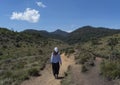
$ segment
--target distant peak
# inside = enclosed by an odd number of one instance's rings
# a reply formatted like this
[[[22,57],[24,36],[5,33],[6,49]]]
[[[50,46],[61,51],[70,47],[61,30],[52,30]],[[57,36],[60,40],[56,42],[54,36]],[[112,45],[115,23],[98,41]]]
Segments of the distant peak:
[[[55,34],[56,34],[60,35],[65,36],[69,33],[60,29],[58,29],[53,32],[50,33]]]
[[[83,28],[95,28],[95,27],[88,25],[86,26],[80,27]]]
[[[58,29],[53,32],[62,31],[64,30],[59,29]],[[66,31],[64,31],[64,32],[65,32]]]

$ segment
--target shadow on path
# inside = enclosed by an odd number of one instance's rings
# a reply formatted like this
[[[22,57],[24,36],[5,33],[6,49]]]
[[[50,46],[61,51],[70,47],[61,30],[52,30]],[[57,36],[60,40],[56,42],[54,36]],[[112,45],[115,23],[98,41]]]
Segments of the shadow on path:
[[[63,79],[65,77],[59,77],[56,79]]]

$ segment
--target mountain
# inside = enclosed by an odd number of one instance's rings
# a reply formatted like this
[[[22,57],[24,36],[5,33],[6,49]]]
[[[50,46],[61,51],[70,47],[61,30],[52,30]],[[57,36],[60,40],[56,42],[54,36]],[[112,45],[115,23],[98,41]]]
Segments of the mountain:
[[[29,34],[33,33],[40,34],[42,36],[46,37],[47,38],[51,38],[60,40],[64,40],[64,38],[68,36],[68,33],[64,31],[60,30],[59,29],[53,32],[48,32],[44,30],[39,30],[41,31],[32,29],[28,29],[21,32],[26,33],[31,33]]]
[[[21,32],[24,33],[28,33],[32,34],[33,33],[40,34],[40,35],[45,37],[48,38],[51,36],[50,33],[44,30],[39,30],[41,31],[32,29],[28,29]]]
[[[44,30],[38,31],[39,30],[28,29],[21,32],[16,32],[9,30],[5,28],[0,28],[0,81],[3,81],[2,84],[0,83],[0,85],[12,85],[14,84],[18,85],[19,83],[20,82],[26,79],[30,78],[30,76],[35,76],[33,75],[35,72],[35,75],[39,73],[39,70],[44,68],[46,63],[49,58],[51,53],[53,50],[53,48],[57,46],[60,50],[63,49],[67,48],[68,51],[69,44],[72,44],[70,48],[76,44],[76,46],[80,47],[84,46],[87,50],[90,48],[94,52],[98,54],[103,54],[103,50],[105,55],[112,51],[108,51],[109,47],[107,45],[105,48],[105,46],[108,41],[110,35],[112,38],[114,34],[115,39],[118,35],[118,39],[120,39],[120,30],[110,29],[101,27],[95,28],[97,27],[88,26],[86,26],[79,28],[74,31],[70,33],[67,33],[63,31],[59,30],[57,30],[53,32],[48,32]],[[98,39],[101,38],[103,39],[102,42],[103,42],[100,46],[100,43],[94,50],[94,47],[89,47],[92,45],[89,46],[89,41],[94,38],[95,38],[99,41],[102,41]],[[119,48],[120,44],[119,43],[116,47],[120,53]],[[84,42],[88,43],[88,44],[84,44]],[[108,37],[108,38],[104,38],[104,37]],[[68,44],[65,43],[66,41]],[[7,83],[6,84],[6,79],[7,81]],[[106,42],[103,41],[106,40]],[[119,35],[116,34],[118,34],[119,32]],[[83,44],[78,44],[81,43]],[[8,79],[9,77],[9,80],[7,80]],[[101,48],[102,46],[102,50]]]
[[[98,38],[108,36],[115,34],[120,33],[120,30],[111,29],[107,28],[99,27],[85,26],[80,28],[79,28],[74,31],[70,33],[66,41],[70,44],[81,43],[82,42],[86,42],[92,39],[93,38]]]
[[[63,31],[59,29],[58,29],[55,31],[50,33],[59,35],[63,36],[67,36],[68,34],[68,32]]]
[[[41,31],[29,29],[22,32],[32,33],[36,33],[39,34],[44,37],[49,38],[61,40],[68,43],[69,44],[81,43],[86,42],[94,38],[98,38],[97,39],[102,37],[109,36],[113,35],[114,34],[120,33],[120,32],[119,28],[118,30],[116,29],[112,29],[101,27],[84,26],[84,27],[79,28],[70,33],[68,33],[59,29],[53,32],[48,32],[44,30],[41,30]]]

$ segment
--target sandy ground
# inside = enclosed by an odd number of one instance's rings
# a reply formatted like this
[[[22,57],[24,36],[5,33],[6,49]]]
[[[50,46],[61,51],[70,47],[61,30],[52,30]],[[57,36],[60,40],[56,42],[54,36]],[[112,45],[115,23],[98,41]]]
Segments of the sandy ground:
[[[115,84],[111,81],[108,81],[98,74],[100,74],[100,67],[99,67],[102,60],[101,58],[97,57],[95,61],[95,66],[91,68],[88,72],[84,73],[81,72],[81,65],[73,65],[72,68],[71,72],[73,73],[71,73],[73,84],[76,85],[113,85]]]
[[[88,72],[84,73],[81,73],[81,65],[79,64],[75,64],[74,55],[74,54],[70,56],[69,57],[69,58],[63,54],[61,56],[62,60],[62,64],[63,63],[60,69],[59,79],[55,79],[53,75],[52,76],[52,72],[51,65],[49,64],[47,64],[44,70],[40,73],[43,75],[38,77],[33,77],[29,80],[24,81],[21,85],[61,85],[61,81],[64,77],[64,71],[65,73],[70,65],[71,67],[71,72],[70,76],[71,75],[73,84],[70,85],[120,85],[118,84],[114,84],[114,82],[112,81],[108,81],[100,76],[99,74],[100,72],[100,68],[99,66],[102,60],[101,58],[97,57],[95,61],[95,66],[91,68]]]
[[[64,72],[66,72],[68,68],[69,65],[75,64],[74,57],[72,54],[69,58],[63,54],[61,56],[62,62],[62,66],[61,64],[60,70],[59,79],[55,79],[53,75],[52,76],[52,72],[51,65],[49,64],[47,64],[44,70],[41,72],[42,76],[37,77],[33,77],[28,80],[24,81],[21,85],[60,85],[60,83],[62,79],[63,77],[64,79]]]

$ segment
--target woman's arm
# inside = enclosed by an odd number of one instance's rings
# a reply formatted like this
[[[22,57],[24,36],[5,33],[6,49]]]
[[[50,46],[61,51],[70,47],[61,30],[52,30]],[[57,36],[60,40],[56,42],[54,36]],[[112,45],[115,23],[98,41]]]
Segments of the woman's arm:
[[[60,54],[59,55],[59,62],[62,66],[62,62]]]
[[[51,55],[50,61],[52,64],[53,58],[53,52]]]

